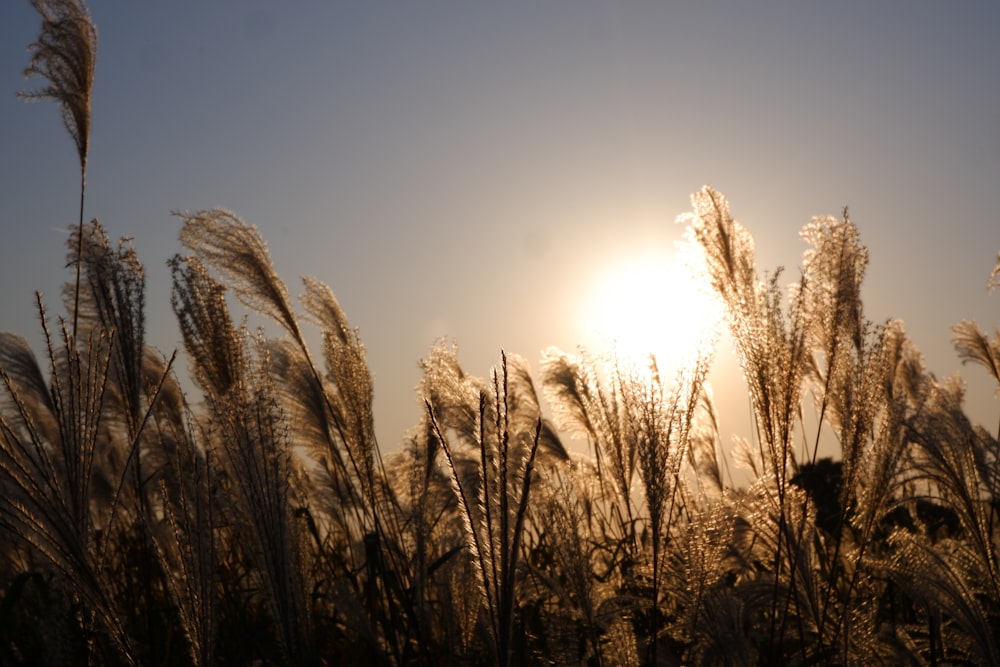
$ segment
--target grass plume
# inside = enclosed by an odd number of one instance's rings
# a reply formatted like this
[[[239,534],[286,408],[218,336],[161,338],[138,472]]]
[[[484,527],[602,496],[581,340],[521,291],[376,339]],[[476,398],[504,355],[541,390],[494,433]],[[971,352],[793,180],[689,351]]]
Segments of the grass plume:
[[[72,333],[76,336],[83,243],[84,211],[87,165],[89,153],[92,91],[95,78],[98,36],[96,28],[82,0],[32,0],[32,4],[42,20],[42,28],[38,39],[29,46],[31,59],[24,72],[26,78],[37,76],[47,80],[47,84],[39,89],[19,92],[19,97],[28,101],[51,99],[59,105],[62,120],[76,147],[80,170],[80,194],[78,240],[75,259],[76,275]]]

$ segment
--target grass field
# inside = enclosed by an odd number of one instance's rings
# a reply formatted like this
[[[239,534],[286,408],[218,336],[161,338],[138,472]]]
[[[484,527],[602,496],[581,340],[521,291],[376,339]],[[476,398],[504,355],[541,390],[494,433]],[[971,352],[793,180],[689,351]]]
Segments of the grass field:
[[[489,378],[466,375],[452,346],[436,344],[421,363],[424,414],[402,450],[387,456],[375,439],[372,381],[361,340],[326,284],[307,278],[297,301],[275,271],[259,232],[228,210],[181,213],[183,254],[171,259],[173,308],[184,342],[183,351],[159,351],[145,343],[145,277],[135,249],[83,217],[96,32],[79,0],[35,0],[45,22],[29,68],[48,82],[35,96],[55,99],[77,147],[81,166],[80,219],[68,243],[71,272],[64,313],[56,315],[37,299],[46,347],[37,354],[19,334],[0,333],[0,661],[4,664],[742,665],[765,664],[1000,664],[1000,445],[997,435],[970,422],[963,409],[963,386],[928,373],[900,321],[870,321],[861,306],[867,252],[849,215],[814,219],[800,233],[809,246],[794,282],[757,268],[752,237],[732,216],[725,196],[707,187],[692,196],[687,243],[704,258],[705,280],[719,297],[748,389],[754,429],[735,445],[722,442],[705,382],[714,350],[710,340],[672,375],[606,355],[549,350],[535,376],[521,357],[501,352]],[[964,321],[953,327],[957,356],[983,366],[1000,383],[1000,338]],[[247,328],[245,311],[269,318],[274,336]],[[588,442],[588,454],[570,453],[562,442],[571,435]],[[750,483],[735,485],[727,466],[741,465]],[[821,440],[840,448],[838,458],[819,457]],[[198,396],[181,391],[186,367]]]

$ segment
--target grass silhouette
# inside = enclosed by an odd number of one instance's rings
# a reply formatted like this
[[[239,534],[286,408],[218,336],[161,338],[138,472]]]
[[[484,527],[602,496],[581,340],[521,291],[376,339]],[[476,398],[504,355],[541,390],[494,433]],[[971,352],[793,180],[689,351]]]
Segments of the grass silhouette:
[[[171,258],[172,302],[185,349],[165,355],[145,343],[145,272],[130,242],[111,243],[99,222],[85,223],[81,222],[67,242],[75,279],[66,289],[66,314],[54,320],[38,295],[44,346],[40,356],[16,333],[0,333],[0,660],[5,664],[289,664],[461,665],[884,664],[998,664],[1000,627],[1000,442],[964,414],[962,386],[928,373],[901,322],[872,323],[862,309],[862,284],[869,256],[850,217],[813,219],[801,231],[807,245],[797,283],[783,286],[781,271],[758,273],[752,235],[734,219],[724,195],[707,187],[693,195],[687,242],[706,259],[706,279],[722,300],[753,411],[753,431],[726,453],[706,380],[713,352],[709,344],[669,379],[608,354],[547,350],[536,376],[525,359],[503,352],[490,378],[466,375],[454,347],[439,342],[424,358],[418,394],[427,408],[399,451],[386,455],[374,437],[373,384],[361,339],[327,285],[308,277],[297,301],[277,274],[258,230],[225,209],[180,214],[185,253]],[[57,99],[85,172],[95,32],[80,2],[38,2],[44,28],[29,68],[53,84],[37,95]],[[953,327],[958,358],[984,366],[1000,384],[1000,334],[990,337],[971,321]],[[278,328],[273,336],[246,327],[246,310],[263,315]],[[181,390],[177,358],[182,355],[199,394],[192,400]],[[745,464],[749,483],[733,486],[729,463]],[[584,438],[590,452],[568,452],[563,436]],[[819,458],[820,440],[838,444],[837,458]],[[318,330],[321,350],[309,349],[310,328]]]

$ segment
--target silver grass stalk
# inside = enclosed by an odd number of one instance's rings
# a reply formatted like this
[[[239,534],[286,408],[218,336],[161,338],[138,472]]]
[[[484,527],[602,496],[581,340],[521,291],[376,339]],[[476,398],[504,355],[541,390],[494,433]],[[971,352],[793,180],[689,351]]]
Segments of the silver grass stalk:
[[[811,314],[808,333],[808,343],[814,351],[810,360],[810,368],[822,387],[819,396],[818,425],[810,459],[815,463],[824,420],[831,400],[843,395],[837,389],[851,373],[852,355],[862,355],[864,321],[861,306],[861,285],[868,262],[868,250],[861,244],[856,226],[850,221],[845,210],[842,221],[832,217],[816,218],[800,232],[800,236],[811,246],[804,254],[802,261],[804,277],[796,298],[802,300],[805,311]],[[846,425],[849,419],[845,416],[839,423]]]
[[[951,328],[954,335],[952,342],[963,364],[970,363],[977,363],[983,366],[997,383],[997,391],[1000,392],[1000,328],[996,329],[992,338],[980,329],[976,321],[964,320]],[[1000,276],[1000,263],[994,273]],[[1000,438],[1000,426],[998,426],[997,437]]]
[[[180,328],[186,350],[191,357],[195,379],[209,396],[224,397],[237,388],[243,380],[244,371],[241,361],[242,341],[230,317],[225,302],[225,287],[211,276],[202,263],[195,258],[174,257],[169,263],[173,276],[172,306]]]
[[[0,338],[0,370],[9,399],[3,404],[8,436],[4,445],[10,484],[19,489],[23,500],[15,516],[25,531],[35,531],[26,537],[49,561],[62,555],[65,562],[53,564],[62,571],[78,572],[69,582],[96,580],[109,591],[76,591],[102,623],[108,627],[123,656],[130,655],[129,641],[110,607],[122,588],[106,580],[105,559],[113,538],[123,534],[114,530],[118,519],[126,532],[132,528],[147,529],[146,494],[142,491],[139,454],[148,422],[172,362],[165,363],[164,377],[148,377],[144,370],[143,324],[144,284],[141,264],[127,242],[114,252],[97,222],[76,232],[87,238],[79,264],[85,268],[89,289],[79,300],[75,294],[68,305],[87,328],[73,334],[61,320],[61,345],[54,342],[39,295],[38,304],[49,361],[50,387],[46,383],[25,342],[8,334]],[[135,508],[123,508],[119,502],[128,472],[135,472]],[[145,575],[153,576],[148,560],[144,565]],[[70,239],[70,244],[80,246],[79,239]]]
[[[86,186],[86,174],[90,136],[92,91],[95,75],[98,37],[96,28],[82,0],[32,0],[32,4],[42,19],[42,29],[38,39],[28,47],[32,55],[28,66],[24,71],[25,77],[40,76],[49,82],[40,89],[20,92],[19,97],[26,100],[52,99],[59,105],[64,125],[75,143],[80,165],[80,187],[79,232],[76,262],[76,294],[74,308],[72,334],[76,336],[78,302],[80,285],[80,258],[82,254],[84,202]]]
[[[244,306],[271,318],[287,331],[306,359],[319,387],[325,389],[323,380],[310,352],[284,283],[275,271],[266,245],[258,230],[227,209],[214,209],[191,214],[175,213],[185,219],[179,239],[202,262],[219,272]],[[346,478],[351,475],[365,486],[364,494],[373,512],[382,505],[372,479],[372,458],[376,457],[378,467],[382,465],[373,436],[363,440],[364,452],[348,446],[352,440],[351,426],[344,419],[355,415],[363,423],[367,418],[353,409],[358,406],[345,406],[324,390],[324,399],[333,426],[329,450],[333,461],[343,472]],[[308,294],[306,303],[316,312],[311,313],[316,319],[326,319],[331,310],[339,310],[339,305],[331,304],[323,291],[314,286]],[[334,329],[327,338],[336,341],[346,335],[346,322],[342,317],[336,320]],[[360,343],[355,337],[346,347],[354,359],[350,372],[357,372]],[[359,391],[359,387],[353,384],[335,388],[344,395]],[[359,355],[363,366],[363,352]]]
[[[963,363],[977,363],[983,366],[1000,387],[1000,328],[996,329],[992,338],[980,329],[976,321],[964,320],[952,327],[954,347]]]
[[[52,99],[59,105],[63,121],[76,146],[82,173],[86,168],[90,133],[91,93],[95,76],[97,48],[97,30],[83,2],[79,0],[32,0],[32,5],[42,18],[42,32],[37,40],[28,47],[33,56],[24,72],[25,77],[39,76],[48,80],[48,84],[40,89],[20,92],[19,97],[26,100]]]
[[[583,354],[579,356],[569,355],[554,348],[545,351],[542,363],[543,390],[553,408],[556,426],[574,435],[586,437],[594,453],[598,475],[602,482],[601,488],[613,489],[613,496],[603,499],[616,507],[621,537],[630,554],[635,555],[638,549],[632,488],[637,466],[636,420],[641,401],[634,389],[628,370],[613,354],[602,359]]]
[[[790,312],[784,314],[782,306],[783,295],[778,285],[780,270],[764,282],[758,280],[755,265],[753,239],[744,227],[732,218],[727,200],[721,193],[707,187],[691,197],[695,212],[679,219],[688,223],[687,238],[702,247],[711,283],[724,301],[731,333],[750,392],[761,446],[766,449],[765,461],[771,464],[773,473],[778,477],[779,488],[784,489],[788,465],[792,462],[791,441],[807,359],[806,334],[809,315],[799,300],[792,300]]]
[[[473,507],[478,504],[467,489],[454,456],[439,422],[435,416],[432,404],[427,400],[425,404],[429,420],[437,441],[441,444],[451,476],[454,488],[459,500],[459,506],[466,531],[468,549],[476,565],[478,588],[484,606],[489,613],[491,633],[496,639],[497,611],[495,603],[495,588],[493,588],[492,565],[488,564],[489,553],[482,542],[481,534]]]
[[[246,549],[261,573],[264,600],[276,623],[280,647],[285,659],[291,661],[301,648],[297,635],[302,631],[299,589],[292,560],[297,557],[293,548],[294,525],[290,522],[288,451],[281,416],[267,371],[266,347],[261,340],[256,348],[266,359],[260,362],[253,357],[251,339],[245,328],[236,330],[225,303],[225,287],[213,278],[198,258],[175,258],[170,262],[174,277],[173,305],[187,349],[192,358],[195,376],[204,391],[209,411],[206,425],[210,439],[207,450],[222,466],[223,474],[229,475],[235,488],[234,508],[238,525],[247,532]]]
[[[536,457],[541,439],[541,418],[537,419],[527,443],[522,441],[513,427],[521,420],[512,411],[515,405],[525,406],[509,383],[510,371],[506,354],[502,354],[501,367],[493,372],[492,387],[478,392],[478,433],[472,443],[463,443],[474,448],[478,454],[475,483],[479,493],[474,497],[460,469],[455,449],[446,436],[446,427],[438,420],[431,397],[441,393],[432,392],[425,399],[428,417],[444,453],[466,527],[469,546],[477,572],[482,597],[490,623],[490,634],[494,644],[496,664],[506,667],[512,659],[513,624],[517,608],[517,577]]]
[[[783,550],[794,546],[785,542],[789,509],[786,505],[790,469],[795,465],[792,439],[799,416],[802,386],[809,361],[807,338],[810,315],[801,299],[792,299],[787,314],[783,308],[783,294],[778,283],[780,270],[763,283],[757,280],[752,236],[732,218],[726,197],[707,186],[692,196],[693,212],[679,220],[688,224],[686,235],[691,242],[701,247],[712,284],[724,302],[731,334],[749,390],[762,458],[774,478],[777,506],[778,540],[774,554],[775,585],[769,632],[769,652],[778,651],[784,640],[784,615],[779,615],[779,584],[784,563]],[[793,567],[788,572],[794,588],[797,567]]]
[[[699,354],[691,366],[679,371],[672,386],[664,387],[654,363],[653,374],[644,382],[633,378],[628,386],[621,386],[622,395],[632,395],[625,403],[633,413],[630,420],[637,428],[633,436],[637,440],[638,468],[644,491],[652,544],[652,590],[650,606],[651,620],[649,643],[650,661],[656,664],[659,648],[658,636],[661,632],[661,613],[660,596],[663,573],[663,551],[669,544],[676,511],[681,512],[688,505],[681,497],[683,493],[680,474],[683,461],[689,457],[690,436],[704,380],[709,368],[710,356]]]
[[[844,476],[840,504],[842,509],[828,576],[827,588],[819,628],[820,641],[826,641],[826,622],[830,617],[835,622],[829,644],[834,647],[840,635],[846,643],[859,637],[859,632],[853,631],[847,636],[851,616],[855,614],[854,608],[864,603],[866,592],[874,583],[876,576],[870,564],[869,554],[876,542],[876,535],[887,515],[903,495],[901,474],[907,448],[908,397],[905,388],[907,368],[915,351],[900,322],[891,322],[880,330],[878,337],[866,343],[861,365],[850,383],[833,397],[834,412],[843,414],[839,436],[843,446]],[[846,590],[840,581],[840,577],[847,577]],[[842,551],[845,557],[844,562],[839,561]],[[830,616],[839,610],[839,617]],[[833,599],[836,591],[840,600]]]
[[[179,236],[180,242],[205,264],[219,272],[244,306],[272,318],[298,340],[302,336],[285,285],[274,270],[266,244],[257,229],[247,224],[234,213],[224,209],[213,209],[190,214],[174,213],[185,220]]]
[[[153,420],[157,446],[149,448],[143,455],[151,462],[146,466],[160,494],[152,502],[157,509],[152,539],[167,590],[177,607],[180,625],[188,642],[192,664],[209,666],[214,660],[217,622],[216,605],[219,564],[216,533],[216,509],[211,499],[214,471],[211,456],[202,451],[189,425],[191,416],[179,380],[171,374],[159,393]],[[158,353],[148,352],[144,372],[152,386],[165,374],[167,361]]]
[[[130,639],[118,617],[101,565],[100,544],[95,544],[91,488],[95,471],[95,459],[104,435],[102,417],[105,392],[109,384],[110,342],[106,336],[90,335],[86,346],[78,346],[65,324],[61,327],[62,344],[57,346],[52,338],[39,294],[38,303],[50,366],[50,383],[47,396],[41,393],[37,365],[25,360],[26,349],[15,337],[5,336],[3,342],[13,344],[1,356],[16,362],[0,367],[0,379],[7,395],[0,417],[0,483],[6,494],[0,501],[0,527],[37,554],[68,583],[89,614],[107,629],[122,659],[129,663],[135,662]]]
[[[725,605],[732,600],[726,596],[712,596],[713,591],[718,589],[717,583],[726,571],[725,557],[732,548],[735,516],[728,503],[720,501],[694,515],[683,530],[682,543],[670,560],[671,576],[667,580],[683,613],[683,628],[687,638],[694,639],[699,652],[717,651],[730,642],[747,647],[746,638],[734,633],[735,628],[728,624],[726,616],[716,617],[715,613],[732,613]],[[723,607],[713,608],[713,602]]]
[[[320,453],[314,445],[309,447],[321,468],[308,476],[316,480],[326,473],[334,494],[351,500],[343,505],[356,513],[352,542],[363,543],[369,575],[387,573],[382,579],[397,587],[407,587],[407,564],[397,544],[403,533],[393,492],[385,483],[385,471],[374,433],[372,406],[372,382],[358,333],[348,328],[346,319],[331,290],[317,280],[305,279],[307,292],[303,300],[308,316],[322,328],[325,373],[314,362],[285,286],[274,270],[267,248],[258,231],[230,212],[219,209],[186,215],[180,239],[194,254],[185,261],[199,263],[198,273],[209,267],[225,278],[227,285],[211,280],[215,286],[204,294],[214,301],[221,300],[226,286],[231,287],[242,304],[276,321],[290,336],[293,347],[258,346],[278,352],[277,366],[269,361],[263,371],[275,388],[287,384],[279,375],[288,370],[291,382],[302,386],[303,371],[312,377],[306,381],[307,396],[288,403],[293,412],[321,408],[312,422],[323,434],[326,450]],[[402,591],[383,594],[377,602],[384,605],[371,611],[373,619],[387,629],[390,642],[396,642],[393,615],[400,612],[392,596],[403,597]],[[225,313],[224,305],[208,306],[192,291],[182,288],[178,292],[181,309],[195,315],[192,321],[211,320],[213,308]],[[207,272],[195,281],[208,285]],[[202,345],[208,357],[211,346]],[[371,587],[380,585],[372,576]],[[192,335],[191,339],[198,344],[199,335]],[[306,506],[304,514],[315,518]]]
[[[607,608],[615,592],[615,585],[609,581],[600,581],[596,571],[600,563],[595,554],[600,551],[601,537],[594,524],[593,511],[596,499],[592,487],[596,472],[587,460],[573,458],[565,465],[550,465],[541,467],[539,494],[530,509],[530,524],[535,535],[532,552],[541,555],[528,560],[527,565],[532,578],[554,597],[571,618],[582,617],[588,650],[586,657],[598,665],[606,664],[601,639],[601,630],[618,611],[608,613]],[[566,640],[570,648],[580,641],[579,636],[575,634]]]
[[[244,328],[241,365],[244,369],[243,379],[226,395],[208,397],[213,441],[210,446],[229,475],[235,491],[235,523],[242,531],[243,544],[259,574],[263,600],[274,621],[281,658],[288,664],[299,663],[311,655],[309,624],[301,579],[302,567],[297,526],[292,520],[291,455],[284,416],[278,403],[268,371],[266,345],[260,337],[253,337]]]
[[[992,624],[981,602],[982,592],[976,584],[982,573],[977,570],[981,565],[977,558],[969,553],[969,547],[960,542],[947,541],[934,545],[905,531],[897,530],[888,539],[895,553],[888,562],[888,574],[897,585],[931,609],[946,613],[948,620],[955,623],[971,642],[969,653],[961,657],[973,664],[999,664],[1000,657]],[[947,644],[940,648],[945,658],[949,657]]]
[[[909,422],[907,435],[915,447],[913,478],[929,484],[957,514],[972,546],[971,552],[978,558],[980,571],[984,574],[985,585],[993,599],[1000,599],[1000,566],[989,512],[990,506],[983,498],[995,497],[995,462],[989,454],[991,437],[982,429],[973,426],[963,411],[963,390],[955,379],[941,384],[929,379],[930,389],[927,400]]]
[[[719,494],[734,486],[725,452],[721,450],[719,421],[710,386],[706,383],[701,394],[699,411],[702,417],[694,423],[690,438],[689,457],[690,465],[696,474],[696,480],[699,490],[703,493],[707,492],[706,483],[711,483],[711,492]],[[726,472],[726,478],[723,477],[723,468]]]
[[[114,248],[100,223],[95,220],[76,232],[84,235],[79,261],[83,269],[81,291],[75,308],[81,330],[114,332],[112,351],[112,367],[114,395],[126,424],[130,438],[135,435],[143,407],[142,398],[147,387],[143,375],[143,361],[145,353],[145,271],[129,238],[123,238]],[[68,284],[63,291],[68,292]]]
[[[192,663],[204,667],[214,663],[217,618],[215,608],[218,560],[216,546],[214,507],[210,497],[212,481],[211,458],[194,450],[194,440],[186,439],[186,451],[178,453],[175,484],[171,485],[164,479],[160,479],[160,491],[164,501],[164,511],[169,529],[169,541],[155,538],[154,545],[166,576],[166,585],[178,609],[179,619],[188,642]]]
[[[268,341],[268,355],[271,360],[276,394],[287,417],[293,441],[302,454],[301,475],[308,480],[313,501],[311,510],[318,512],[322,521],[328,523],[346,542],[348,553],[353,554],[354,548],[372,523],[371,508],[365,500],[368,496],[358,489],[356,481],[346,474],[344,467],[331,460],[330,434],[334,429],[327,405],[327,396],[337,394],[330,384],[325,389],[318,384],[312,368],[292,341],[284,340]],[[310,470],[305,459],[316,462],[318,467]],[[358,447],[358,443],[351,441],[348,445]]]
[[[867,472],[888,460],[877,455],[888,448],[877,448],[874,439],[878,419],[883,416],[886,404],[884,388],[895,371],[885,350],[891,345],[885,326],[873,331],[862,310],[861,285],[868,262],[868,253],[845,209],[842,218],[816,217],[799,234],[811,247],[803,254],[803,278],[793,296],[806,315],[807,344],[810,348],[807,369],[816,386],[817,426],[811,449],[804,452],[811,465],[815,465],[824,427],[830,425],[840,445],[844,470],[839,505],[842,509],[832,535],[834,546],[817,634],[821,648],[826,640],[824,630],[832,594],[844,570],[840,561],[844,534],[843,517],[852,514],[862,493],[872,490]],[[844,565],[850,577],[847,593],[841,594],[844,610],[855,606],[850,600],[862,570],[859,565],[867,545],[866,537],[856,551],[853,565]],[[873,526],[885,506],[879,503],[860,507],[865,514],[862,531]],[[797,531],[798,544],[812,527],[806,525],[807,511],[803,506]],[[847,615],[846,610],[838,619],[837,632],[842,627]],[[895,474],[895,464],[881,468]],[[892,486],[881,486],[878,491],[892,490]]]

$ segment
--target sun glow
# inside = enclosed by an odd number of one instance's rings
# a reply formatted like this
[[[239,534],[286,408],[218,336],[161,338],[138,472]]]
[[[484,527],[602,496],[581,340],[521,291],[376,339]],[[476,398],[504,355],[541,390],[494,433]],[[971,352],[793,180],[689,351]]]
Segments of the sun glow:
[[[653,354],[661,370],[676,369],[691,359],[699,349],[712,339],[721,319],[721,308],[716,298],[709,291],[706,281],[697,279],[697,262],[680,254],[672,256],[663,253],[650,252],[626,259],[597,273],[582,310],[581,317],[588,347],[614,352],[621,358],[643,366]]]

